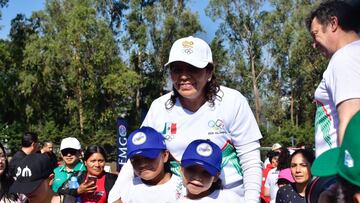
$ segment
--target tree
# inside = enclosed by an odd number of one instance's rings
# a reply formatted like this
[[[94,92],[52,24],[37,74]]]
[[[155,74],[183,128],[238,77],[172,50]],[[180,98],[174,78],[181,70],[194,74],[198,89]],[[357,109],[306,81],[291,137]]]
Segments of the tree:
[[[2,8],[6,6],[7,6],[8,2],[8,0],[0,0],[0,8]],[[1,10],[0,13],[0,20],[2,16]]]
[[[112,30],[115,35],[120,34],[118,33],[122,31],[121,26],[125,15],[125,11],[129,8],[128,4],[130,0],[97,0],[95,2],[97,10],[106,20],[108,22],[109,26]]]
[[[125,50],[129,52],[130,67],[142,78],[141,84],[136,91],[134,111],[132,113],[132,123],[138,126],[140,119],[139,117],[143,109],[150,105],[153,100],[163,94],[166,83],[166,76],[163,67],[167,60],[171,45],[176,39],[193,34],[201,30],[200,24],[197,16],[190,12],[185,6],[185,1],[178,1],[172,0],[162,1],[150,0],[146,1],[132,0],[129,3],[129,12],[126,16],[125,28],[126,32],[122,39],[122,44]]]
[[[237,83],[232,76],[237,75],[239,74],[233,74],[234,71],[231,67],[229,57],[230,59],[230,57],[224,44],[224,39],[218,36],[215,36],[215,37],[210,44],[210,45],[212,52],[214,66],[215,70],[215,74],[218,78],[218,80],[221,84],[234,87],[236,85],[233,83]]]
[[[0,42],[0,59],[1,63],[0,74],[0,103],[1,107],[0,114],[0,125],[3,125],[6,130],[14,134],[5,133],[2,135],[6,136],[2,139],[3,143],[9,142],[9,148],[13,149],[19,146],[18,142],[10,140],[9,137],[21,136],[24,131],[26,122],[24,98],[20,96],[20,92],[18,88],[19,80],[19,71],[21,67],[23,59],[23,53],[28,37],[32,32],[32,26],[28,19],[26,19],[24,15],[19,14],[11,21],[10,40],[6,40]]]
[[[85,144],[94,140],[98,143],[114,143],[115,121],[117,116],[125,113],[130,109],[129,100],[138,84],[139,78],[136,74],[128,69],[118,56],[119,52],[112,31],[104,19],[99,18],[94,1],[90,0],[83,1],[57,0],[48,0],[44,11],[34,13],[32,18],[37,25],[36,34],[32,35],[30,41],[25,50],[25,58],[20,76],[21,82],[19,86],[25,98],[35,100],[38,105],[28,104],[27,115],[32,124],[45,130],[54,128],[59,130],[62,134],[67,136],[71,135],[79,137]]]
[[[0,7],[2,8],[6,6],[7,6],[8,2],[8,0],[0,0]]]
[[[252,96],[255,106],[255,117],[258,123],[260,123],[261,111],[260,101],[261,95],[259,88],[261,81],[262,74],[265,68],[262,61],[262,42],[260,39],[260,9],[263,4],[263,0],[251,1],[243,1],[235,0],[237,1],[221,0],[211,0],[206,11],[207,15],[211,16],[213,20],[220,18],[222,21],[218,34],[226,36],[231,50],[230,52],[235,56],[239,56],[239,54],[244,57],[236,58],[234,64],[236,68],[245,68],[239,72],[242,74],[240,81],[246,81],[250,77],[251,83],[246,83],[245,85],[250,87],[252,91]]]
[[[304,24],[304,19],[310,10],[315,1],[294,1],[270,0],[271,9],[263,12],[263,39],[267,44],[267,49],[272,59],[267,76],[268,86],[266,106],[271,107],[264,109],[268,121],[276,130],[276,134],[284,136],[291,128],[295,132],[301,133],[292,135],[296,136],[309,140],[313,140],[312,134],[313,130],[314,112],[313,95],[316,85],[321,79],[322,70],[326,67],[323,58],[318,55],[311,46],[311,38]]]

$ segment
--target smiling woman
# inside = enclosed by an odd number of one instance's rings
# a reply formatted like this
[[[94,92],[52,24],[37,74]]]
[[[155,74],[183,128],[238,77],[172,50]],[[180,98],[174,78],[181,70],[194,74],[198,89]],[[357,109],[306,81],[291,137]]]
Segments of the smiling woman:
[[[207,96],[205,89],[207,85],[210,86],[209,84],[213,76],[212,72],[213,68],[212,64],[208,65],[204,68],[197,68],[187,63],[178,61],[170,64],[170,72],[171,78],[173,82],[173,87],[180,96],[179,98],[184,108],[185,108],[195,113],[206,101]],[[214,91],[211,96],[215,95]]]
[[[142,125],[151,127],[161,134],[165,139],[166,146],[174,160],[171,165],[171,171],[177,174],[181,173],[179,162],[187,146],[193,141],[199,139],[208,139],[215,143],[222,151],[223,160],[222,167],[223,172],[220,178],[224,184],[224,188],[229,189],[245,199],[247,203],[259,201],[261,184],[262,163],[260,159],[259,140],[262,136],[246,98],[239,91],[220,85],[215,74],[215,69],[210,46],[200,38],[190,36],[178,39],[174,42],[170,51],[169,58],[164,68],[169,70],[173,87],[171,92],[160,97],[153,101]],[[117,182],[110,194],[111,203],[121,198],[122,188],[126,188],[127,182],[133,175],[134,169],[126,163],[120,173]]]

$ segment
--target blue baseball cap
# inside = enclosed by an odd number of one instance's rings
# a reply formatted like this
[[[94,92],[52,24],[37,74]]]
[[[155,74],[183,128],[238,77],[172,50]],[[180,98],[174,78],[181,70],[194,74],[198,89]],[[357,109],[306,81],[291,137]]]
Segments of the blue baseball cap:
[[[206,140],[196,140],[190,143],[186,149],[185,150],[182,157],[181,164],[184,168],[195,165],[200,165],[213,176],[216,176],[221,170],[222,156],[222,152],[220,148],[214,143],[208,139]]]
[[[165,141],[163,135],[154,129],[150,127],[142,127],[132,132],[129,136],[127,144],[127,154],[128,158],[130,158],[136,155],[140,155],[149,158],[153,159],[158,157],[160,154],[160,152],[166,149]]]

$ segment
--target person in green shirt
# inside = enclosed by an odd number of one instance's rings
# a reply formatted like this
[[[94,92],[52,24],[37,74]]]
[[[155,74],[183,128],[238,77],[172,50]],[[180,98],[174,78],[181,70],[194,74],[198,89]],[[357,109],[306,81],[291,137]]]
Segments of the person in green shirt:
[[[68,138],[64,138],[61,142],[60,148],[62,159],[63,157],[64,164],[54,169],[54,175],[55,173],[54,181],[52,185],[52,188],[54,192],[58,192],[59,189],[70,177],[75,176],[79,176],[82,172],[86,171],[86,167],[80,159],[81,151],[81,147],[80,143],[76,138],[72,137],[66,137]]]

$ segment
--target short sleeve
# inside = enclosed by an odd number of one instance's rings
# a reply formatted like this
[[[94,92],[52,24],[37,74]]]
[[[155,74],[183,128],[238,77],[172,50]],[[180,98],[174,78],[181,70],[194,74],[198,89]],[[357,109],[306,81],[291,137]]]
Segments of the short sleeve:
[[[235,146],[239,146],[247,144],[258,140],[262,138],[262,136],[257,123],[255,119],[254,115],[245,97],[239,93],[237,94],[233,106],[235,112],[233,120],[229,129],[232,136],[232,140]]]
[[[356,55],[348,50],[340,50],[341,52],[333,56],[329,64],[329,67],[331,71],[329,77],[329,86],[331,91],[331,95],[334,102],[336,106],[340,103],[346,100],[354,98],[360,98],[360,53],[360,48],[356,48],[354,52],[359,54],[357,57]]]

